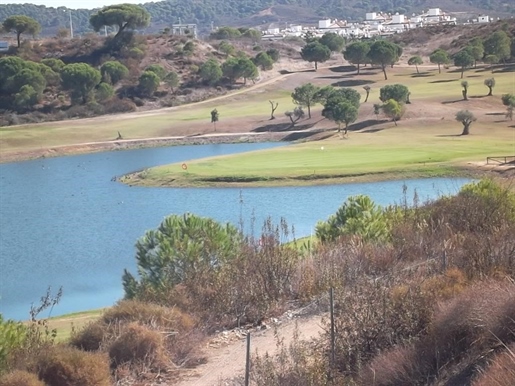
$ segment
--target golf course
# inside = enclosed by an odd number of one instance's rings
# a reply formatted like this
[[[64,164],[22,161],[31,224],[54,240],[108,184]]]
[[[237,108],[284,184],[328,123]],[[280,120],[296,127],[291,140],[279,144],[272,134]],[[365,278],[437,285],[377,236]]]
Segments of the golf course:
[[[466,71],[464,80],[469,83],[469,100],[461,98],[460,72],[444,71],[439,75],[437,68],[427,67],[419,74],[404,65],[389,70],[389,80],[384,81],[379,70],[364,70],[360,76],[356,76],[345,67],[336,67],[296,74],[276,85],[275,91],[266,90],[259,100],[254,92],[247,98],[239,98],[230,104],[217,106],[222,115],[218,128],[223,131],[225,118],[230,128],[238,118],[245,125],[254,118],[256,126],[262,125],[267,113],[267,101],[272,99],[280,104],[293,107],[288,91],[304,83],[310,82],[319,86],[327,85],[352,87],[362,94],[358,120],[350,126],[347,136],[337,130],[336,124],[321,116],[322,105],[312,107],[312,118],[302,120],[287,130],[298,130],[299,142],[275,149],[201,160],[183,164],[166,165],[127,175],[120,180],[131,185],[156,186],[244,186],[319,184],[352,181],[364,181],[401,178],[474,174],[489,156],[510,156],[515,154],[515,123],[505,118],[505,108],[501,101],[501,94],[513,93],[515,86],[515,73],[510,71],[493,73],[484,68]],[[401,84],[409,87],[411,103],[405,106],[405,114],[397,124],[380,114],[374,115],[374,104],[379,102],[379,89],[388,84]],[[472,125],[470,135],[461,136],[462,124],[455,119],[456,112],[469,109],[477,119]],[[288,119],[277,115],[277,119],[268,121],[271,133],[276,127],[283,131]],[[495,77],[496,85],[492,96],[486,96],[489,90],[484,84],[484,79]],[[208,117],[210,106],[193,108],[199,116]],[[362,85],[367,85],[371,88],[368,101],[364,104],[365,94]],[[191,117],[192,110],[181,118]]]
[[[165,165],[123,176],[120,180],[131,185],[154,186],[243,186],[319,184],[352,181],[363,181],[415,177],[461,175],[473,173],[491,156],[511,156],[515,154],[515,123],[505,117],[506,109],[501,100],[501,95],[515,92],[515,68],[499,67],[494,74],[486,66],[467,70],[462,80],[458,69],[444,69],[439,73],[436,65],[421,65],[418,74],[414,68],[403,63],[387,69],[388,80],[384,80],[381,68],[364,67],[358,77],[353,66],[342,65],[341,59],[335,59],[319,70],[301,70],[283,73],[254,85],[213,99],[178,107],[85,119],[6,127],[0,128],[1,161],[6,162],[33,158],[148,146],[181,144],[180,140],[212,142],[237,142],[275,140],[289,141],[287,146],[276,149],[194,161],[183,164]],[[311,119],[306,116],[293,125],[284,113],[295,108],[291,95],[294,89],[308,83],[321,87],[326,86],[355,88],[361,95],[358,120],[349,126],[348,135],[338,132],[336,123],[322,116],[320,103],[311,107]],[[410,100],[401,119],[396,124],[382,113],[375,114],[374,105],[379,103],[379,88],[393,84],[401,84],[409,88]],[[454,118],[459,110],[470,110],[476,119],[471,126],[470,135],[462,136],[462,124]],[[494,77],[496,82],[492,96],[487,96],[489,90],[484,84],[485,79]],[[215,108],[219,111],[220,118],[215,127],[210,121],[210,112]],[[463,100],[461,81],[468,81],[468,100]],[[270,101],[278,104],[275,119],[271,120]],[[366,103],[364,86],[370,87],[370,94]],[[123,139],[117,138],[117,133],[123,134]]]

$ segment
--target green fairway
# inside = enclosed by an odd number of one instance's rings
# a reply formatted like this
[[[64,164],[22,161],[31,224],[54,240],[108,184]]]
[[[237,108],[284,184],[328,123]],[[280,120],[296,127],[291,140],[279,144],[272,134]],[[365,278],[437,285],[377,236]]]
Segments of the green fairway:
[[[475,129],[478,134],[462,137],[452,135],[460,132],[460,126],[453,123],[446,123],[434,128],[415,125],[407,127],[390,128],[376,133],[351,133],[348,139],[335,139],[318,142],[311,142],[287,146],[275,149],[201,160],[188,163],[187,170],[182,170],[180,163],[153,168],[127,177],[124,182],[141,185],[173,186],[198,185],[216,185],[233,182],[262,184],[267,182],[285,185],[292,184],[320,182],[328,178],[342,178],[367,174],[390,173],[398,175],[448,175],[454,166],[463,161],[482,160],[487,156],[498,154],[513,154],[515,149],[515,135],[513,129],[492,129],[476,125]]]

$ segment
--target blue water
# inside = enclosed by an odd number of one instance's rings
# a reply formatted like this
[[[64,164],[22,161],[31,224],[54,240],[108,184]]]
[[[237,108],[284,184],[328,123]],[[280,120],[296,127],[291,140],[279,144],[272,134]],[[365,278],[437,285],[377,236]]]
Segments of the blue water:
[[[270,215],[275,221],[283,217],[295,228],[296,237],[311,234],[317,221],[326,218],[336,210],[349,195],[366,194],[382,205],[401,201],[403,183],[409,187],[408,197],[412,196],[415,188],[422,200],[456,192],[468,179],[427,179],[308,187],[240,188],[152,188],[130,187],[110,180],[115,176],[155,165],[279,146],[275,144],[223,144],[147,149],[100,153],[69,157],[45,159],[0,165],[0,311],[6,318],[27,319],[31,303],[37,304],[49,285],[55,291],[62,285],[63,295],[60,304],[53,309],[52,315],[108,306],[123,296],[121,277],[124,267],[136,273],[134,243],[147,229],[156,228],[166,215],[188,212],[238,224],[242,212],[248,225],[253,215],[257,228]]]

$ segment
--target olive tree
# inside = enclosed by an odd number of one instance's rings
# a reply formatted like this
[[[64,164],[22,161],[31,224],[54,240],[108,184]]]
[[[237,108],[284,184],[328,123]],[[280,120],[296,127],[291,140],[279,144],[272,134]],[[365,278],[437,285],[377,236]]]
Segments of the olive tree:
[[[93,99],[92,93],[95,88],[101,81],[101,72],[85,63],[73,63],[64,66],[61,72],[61,81],[63,89],[72,91],[71,92],[72,101],[86,103],[89,99]]]
[[[509,118],[511,121],[513,118],[513,111],[515,107],[515,94],[505,94],[501,97],[503,105],[507,107],[506,118]]]
[[[455,119],[463,124],[463,130],[461,134],[462,135],[468,135],[470,132],[470,127],[472,123],[472,122],[476,121],[476,117],[473,114],[473,113],[467,110],[461,110],[456,113],[455,118]]]
[[[493,94],[493,89],[495,86],[495,79],[493,78],[489,78],[484,80],[484,84],[489,90],[489,94],[488,92],[487,96],[492,96]]]
[[[163,79],[165,83],[169,86],[172,92],[173,92],[176,87],[179,86],[180,81],[179,77],[177,73],[173,71],[170,71]]]
[[[21,43],[20,36],[25,33],[32,35],[36,35],[41,29],[41,25],[37,21],[30,17],[23,15],[14,15],[5,19],[2,24],[3,28],[6,32],[15,32],[17,39],[17,46],[20,47]]]
[[[464,80],[461,83],[461,85],[463,89],[462,92],[463,98],[466,102],[468,99],[468,89],[469,85],[468,81]]]
[[[146,28],[150,23],[150,14],[144,8],[137,5],[124,3],[126,4],[118,4],[104,7],[90,17],[90,23],[96,32],[100,30],[105,26],[115,26],[119,28],[114,38],[116,39],[124,31],[129,29]]]

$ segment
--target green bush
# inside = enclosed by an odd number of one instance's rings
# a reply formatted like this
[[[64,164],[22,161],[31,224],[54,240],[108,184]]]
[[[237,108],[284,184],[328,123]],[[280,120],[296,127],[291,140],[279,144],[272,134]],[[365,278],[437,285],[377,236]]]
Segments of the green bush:
[[[27,336],[27,328],[21,323],[10,320],[4,320],[0,313],[0,373],[7,368],[10,355],[12,351],[21,348],[25,343]]]

